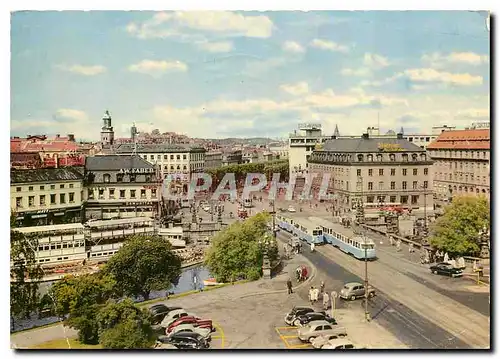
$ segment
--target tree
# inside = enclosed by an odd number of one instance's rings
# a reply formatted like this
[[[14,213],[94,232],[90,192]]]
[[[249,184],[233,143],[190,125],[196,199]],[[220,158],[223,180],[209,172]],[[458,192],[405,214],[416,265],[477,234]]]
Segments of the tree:
[[[127,296],[134,296],[141,295],[145,300],[149,299],[150,292],[153,290],[168,290],[173,285],[177,285],[181,272],[181,258],[172,251],[170,241],[159,236],[146,236],[138,235],[129,239],[120,250],[111,257],[104,269],[105,273],[110,273],[115,279],[117,283],[117,287]]]
[[[99,341],[103,348],[110,349],[139,349],[152,347],[152,331],[148,313],[138,308],[129,298],[119,303],[110,302],[99,310],[97,318],[99,329]]]
[[[10,252],[11,264],[10,277],[11,281],[10,286],[10,295],[11,317],[20,316],[24,318],[29,318],[31,313],[39,308],[39,282],[43,277],[43,271],[36,259],[36,251],[38,247],[38,238],[33,235],[26,235],[16,230],[16,220],[13,212],[10,218],[11,231],[10,232]]]
[[[445,208],[444,216],[439,217],[431,227],[431,233],[430,244],[440,250],[447,252],[452,256],[461,255],[478,255],[480,252],[481,239],[479,233],[485,227],[490,227],[490,214],[489,203],[485,197],[460,196],[454,198],[452,203]]]
[[[268,232],[269,215],[265,213],[260,213],[242,222],[236,222],[217,234],[212,240],[212,244],[205,258],[205,263],[218,282],[224,282],[233,281],[241,277],[247,279],[254,280],[260,278],[263,261],[263,247],[259,240],[262,240]],[[271,261],[277,260],[277,251],[270,250],[269,255]]]

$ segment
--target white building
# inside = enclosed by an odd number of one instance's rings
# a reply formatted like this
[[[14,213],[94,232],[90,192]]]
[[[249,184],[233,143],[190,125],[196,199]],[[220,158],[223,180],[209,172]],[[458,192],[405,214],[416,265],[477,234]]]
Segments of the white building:
[[[437,139],[440,134],[446,131],[454,130],[456,126],[450,126],[444,125],[442,126],[436,126],[432,127],[431,133],[423,133],[403,134],[403,138],[413,143],[423,149],[427,149],[428,146]]]
[[[289,163],[289,173],[303,173],[307,172],[308,166],[308,159],[317,145],[323,143],[327,140],[333,138],[330,136],[323,136],[322,133],[320,124],[299,124],[298,129],[289,135],[288,155]]]
[[[288,146],[285,144],[270,144],[268,149],[273,155],[276,159],[286,159],[288,158],[289,150]]]

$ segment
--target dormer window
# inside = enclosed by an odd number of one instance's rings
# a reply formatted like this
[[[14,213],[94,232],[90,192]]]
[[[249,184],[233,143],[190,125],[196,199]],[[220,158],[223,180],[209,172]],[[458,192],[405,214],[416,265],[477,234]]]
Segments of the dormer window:
[[[390,161],[394,162],[396,159],[396,155],[394,154],[390,154],[389,157]]]
[[[357,157],[359,162],[363,162],[364,158],[365,157],[361,154],[358,154]]]
[[[406,162],[408,161],[408,154],[403,154],[402,157],[403,161]]]
[[[110,174],[105,174],[103,175],[104,183],[108,183],[110,182],[110,178],[111,178]]]
[[[368,155],[367,156],[367,161],[369,162],[373,162],[373,156],[374,155],[370,154]]]
[[[418,159],[418,155],[414,153],[413,155],[412,153],[412,161],[417,161]]]
[[[420,156],[420,160],[422,161],[426,161],[426,154],[424,153],[423,152]]]
[[[383,158],[382,154],[377,154],[377,160],[378,162],[382,162]]]

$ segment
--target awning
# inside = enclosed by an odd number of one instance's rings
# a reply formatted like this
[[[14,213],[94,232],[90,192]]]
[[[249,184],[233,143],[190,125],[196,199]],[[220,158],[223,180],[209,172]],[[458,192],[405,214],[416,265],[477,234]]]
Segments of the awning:
[[[60,213],[55,213],[52,215],[57,216],[64,216],[65,214],[65,212],[58,212]]]
[[[47,214],[39,214],[37,215],[32,215],[31,217],[32,219],[45,218],[47,217]]]

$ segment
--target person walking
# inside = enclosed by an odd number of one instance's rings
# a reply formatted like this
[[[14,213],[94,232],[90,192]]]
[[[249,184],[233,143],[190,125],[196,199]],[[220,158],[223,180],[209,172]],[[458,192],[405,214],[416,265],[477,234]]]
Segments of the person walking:
[[[308,272],[306,267],[304,266],[302,266],[301,275],[302,273],[302,279],[305,280],[307,279]]]
[[[313,305],[314,297],[314,288],[312,285],[309,291],[309,295],[308,293],[310,304]]]
[[[329,305],[330,301],[330,300],[329,296],[327,292],[323,292],[323,308],[325,311],[328,310]]]
[[[323,293],[324,293],[325,284],[324,281],[321,281],[320,288],[320,292]]]
[[[311,253],[314,252],[315,248],[315,244],[313,243],[312,242],[310,247],[311,249]]]
[[[292,284],[292,282],[290,278],[289,277],[287,281],[287,285],[288,293],[289,295],[293,293]]]
[[[316,303],[318,302],[319,298],[319,290],[318,288],[314,288],[313,291],[313,302]]]

